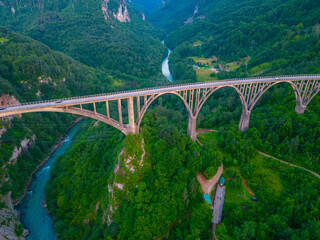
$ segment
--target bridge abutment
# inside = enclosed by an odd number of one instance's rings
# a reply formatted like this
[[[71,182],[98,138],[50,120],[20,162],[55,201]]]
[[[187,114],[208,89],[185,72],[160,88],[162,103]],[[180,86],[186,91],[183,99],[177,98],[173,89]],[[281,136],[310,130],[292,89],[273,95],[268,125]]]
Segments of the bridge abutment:
[[[244,107],[243,106],[242,113],[239,125],[238,130],[244,131],[248,129],[249,125],[251,111],[248,110]]]
[[[194,142],[196,139],[196,123],[197,117],[195,117],[190,114],[189,113],[188,128],[187,133]]]

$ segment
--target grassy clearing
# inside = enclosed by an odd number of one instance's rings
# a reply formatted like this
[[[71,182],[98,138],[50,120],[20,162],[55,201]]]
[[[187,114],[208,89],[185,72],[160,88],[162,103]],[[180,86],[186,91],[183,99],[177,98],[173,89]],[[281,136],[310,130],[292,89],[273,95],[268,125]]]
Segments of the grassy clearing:
[[[264,190],[279,197],[284,188],[281,182],[280,174],[282,170],[288,167],[288,166],[279,162],[270,160],[270,159],[259,154],[255,154],[249,161],[247,164],[243,164],[239,166],[233,166],[227,169],[224,169],[222,176],[226,178],[230,178],[238,174],[241,176],[241,168],[248,166],[250,167],[250,178],[244,178],[249,188],[256,194],[254,190]],[[252,196],[246,188],[241,183],[241,187],[235,188],[231,185],[233,180],[229,180],[231,181],[226,182],[227,191],[226,192],[226,203],[235,204],[238,202],[242,204],[250,200]],[[206,133],[202,133],[197,136],[198,140],[204,144],[207,143],[217,144],[217,132],[210,132]],[[224,157],[227,153],[221,151],[221,152]]]
[[[257,186],[262,184],[263,181],[263,185],[272,193],[276,195],[276,196],[280,196],[281,193],[283,189],[283,186],[281,182],[280,176],[280,172],[282,169],[287,167],[286,165],[282,165],[275,162],[270,163],[270,158],[265,157],[259,154],[257,154],[257,155],[250,159],[250,163],[253,164],[257,167],[255,173],[256,174],[260,176],[260,178],[253,179],[249,180],[251,185],[255,185]]]
[[[202,82],[211,81],[217,80],[217,77],[213,77],[209,76],[214,72],[209,69],[196,69],[196,73],[198,81]]]
[[[210,58],[191,57],[189,57],[195,61],[195,62],[199,62],[205,64],[211,64],[213,61],[215,65],[218,60],[218,58],[214,56]]]
[[[242,184],[240,187],[236,187],[236,188],[231,185],[233,180],[229,180],[231,181],[226,182],[226,189],[225,202],[226,206],[229,204],[233,206],[235,204],[240,205],[244,205],[249,202],[251,202],[251,198],[252,196],[246,188]]]
[[[239,61],[232,62],[228,63],[226,63],[227,67],[231,70],[229,71],[233,71],[235,70],[241,66],[246,64],[248,62],[249,58],[250,57],[245,57],[247,58],[243,58]]]
[[[244,65],[249,61],[249,57],[243,58],[238,61],[227,63],[219,60],[217,57],[214,56],[210,58],[194,57],[190,57],[190,59],[193,59],[195,63],[201,63],[209,66],[202,67],[199,69],[195,69],[198,81],[202,82],[209,81],[214,81],[219,79],[216,77],[211,77],[210,75],[215,72],[210,69],[216,69],[217,73],[220,71],[218,65],[221,64],[225,70],[225,67],[231,71],[233,71]],[[253,70],[256,71],[258,70]]]

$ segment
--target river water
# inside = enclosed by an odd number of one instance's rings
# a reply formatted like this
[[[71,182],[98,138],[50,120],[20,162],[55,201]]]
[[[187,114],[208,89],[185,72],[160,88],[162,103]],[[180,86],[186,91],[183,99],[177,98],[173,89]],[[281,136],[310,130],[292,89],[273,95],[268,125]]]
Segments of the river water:
[[[67,149],[69,148],[72,141],[83,122],[83,120],[73,126],[68,132],[65,137],[60,147],[55,150],[48,160],[36,173],[33,178],[33,180],[28,190],[28,193],[21,203],[21,204],[16,207],[22,213],[21,220],[25,228],[29,230],[30,234],[25,238],[28,240],[55,240],[57,239],[55,234],[54,227],[52,220],[46,210],[44,206],[44,193],[45,185],[49,178],[50,173],[50,169],[54,162],[56,158],[60,155],[64,154]]]
[[[169,69],[169,55],[171,54],[172,50],[168,48],[168,53],[167,57],[163,60],[162,65],[162,72],[165,77],[171,82],[175,81],[174,80]],[[163,39],[162,43],[165,44]]]

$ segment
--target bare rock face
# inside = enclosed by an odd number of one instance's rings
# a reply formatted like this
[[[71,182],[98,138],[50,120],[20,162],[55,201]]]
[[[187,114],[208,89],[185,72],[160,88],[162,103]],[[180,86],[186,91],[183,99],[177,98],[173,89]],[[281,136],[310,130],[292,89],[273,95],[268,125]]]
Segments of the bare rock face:
[[[20,104],[20,102],[13,96],[8,95],[10,94],[5,94],[1,96],[0,97],[0,106],[9,105],[16,104]]]
[[[2,127],[0,130],[0,139],[2,135],[2,134],[6,132],[7,130],[7,128],[6,127]]]
[[[127,5],[124,1],[124,0],[121,1],[117,10],[116,11],[112,10],[109,9],[108,4],[110,0],[104,0],[102,4],[102,11],[105,19],[107,22],[111,15],[112,16],[116,19],[121,22],[131,22],[131,21]]]
[[[10,94],[4,94],[0,96],[0,106],[12,105],[19,104],[21,103],[13,96],[8,95]],[[7,116],[9,117],[4,117],[6,121],[7,120],[12,120],[14,116]],[[16,115],[19,117],[21,117],[21,114],[18,114],[20,115]]]
[[[23,141],[22,139],[19,149],[17,146],[14,148],[14,150],[13,154],[9,161],[9,164],[15,164],[17,160],[17,159],[24,150],[28,149],[29,145],[31,142],[32,141],[34,142],[36,138],[35,134],[34,136],[33,134],[32,139],[27,139],[26,137]]]
[[[184,24],[188,24],[193,22],[194,20],[199,19],[204,19],[205,17],[204,15],[198,16],[196,18],[197,13],[198,15],[199,10],[199,6],[202,1],[200,0],[194,10],[194,12],[192,16],[190,17],[185,21],[184,20]]]
[[[130,19],[129,13],[127,7],[127,5],[125,4],[120,4],[119,8],[117,13],[113,13],[114,17],[115,17],[121,22],[128,22],[132,21]]]
[[[18,218],[18,212],[14,209],[13,204],[11,200],[11,192],[10,192],[4,196],[0,196],[0,200],[5,203],[6,207],[1,209],[0,210],[0,221],[2,224],[0,228],[0,239],[23,240],[24,240],[26,235],[28,234],[28,230],[23,230],[23,231],[20,236],[16,236],[15,230],[17,226],[21,225],[21,224]]]
[[[108,8],[108,4],[109,0],[104,0],[102,4],[102,10],[105,20],[107,21],[109,17]]]

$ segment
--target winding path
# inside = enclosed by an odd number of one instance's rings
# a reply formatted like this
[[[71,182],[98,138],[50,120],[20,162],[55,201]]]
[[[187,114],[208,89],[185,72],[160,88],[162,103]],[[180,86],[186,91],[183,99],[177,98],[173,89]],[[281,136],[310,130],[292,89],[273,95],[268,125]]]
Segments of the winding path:
[[[300,166],[295,165],[291,163],[284,161],[274,157],[262,152],[258,151],[256,151],[260,154],[266,157],[274,159],[290,166],[302,169],[309,172],[315,176],[320,179],[320,175],[308,169],[304,168]]]

